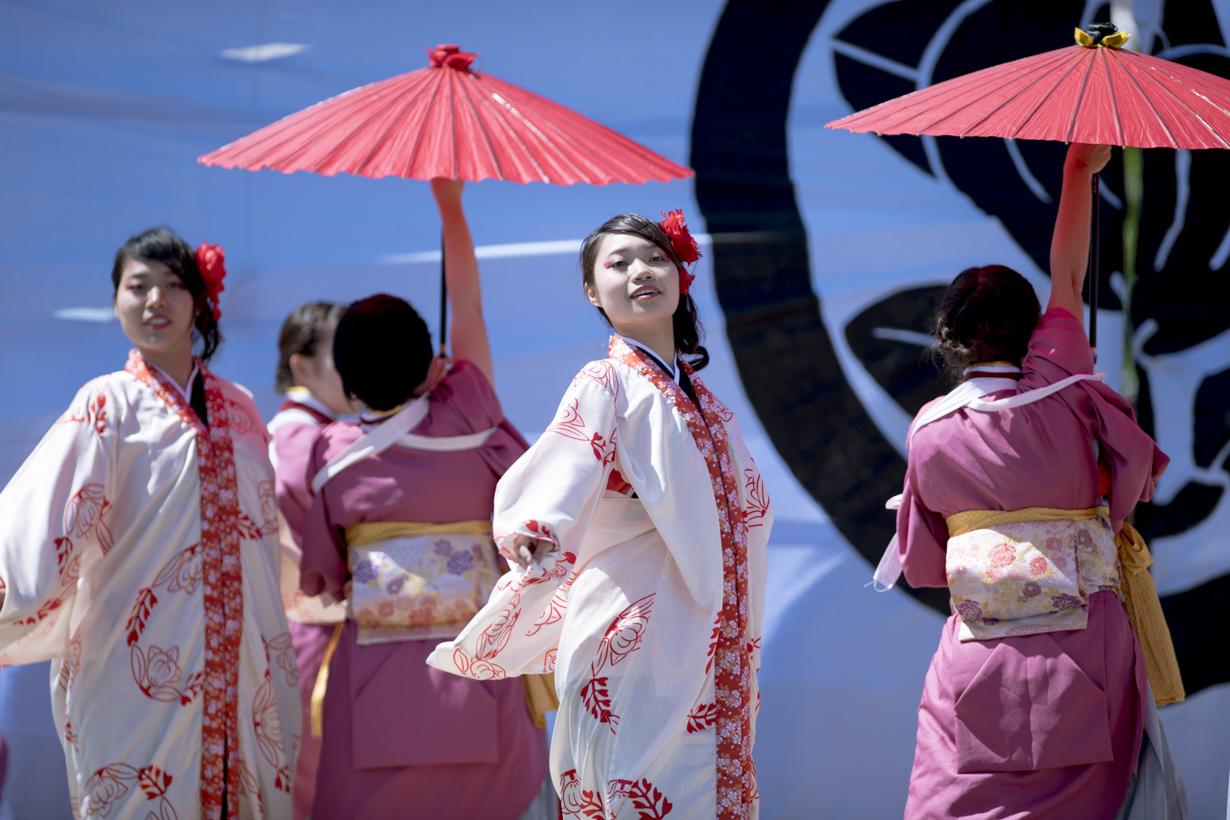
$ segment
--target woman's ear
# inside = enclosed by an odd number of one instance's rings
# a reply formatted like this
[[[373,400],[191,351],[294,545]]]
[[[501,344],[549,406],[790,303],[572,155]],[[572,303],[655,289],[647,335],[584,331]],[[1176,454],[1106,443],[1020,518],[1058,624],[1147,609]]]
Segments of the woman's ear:
[[[300,353],[294,353],[288,358],[288,363],[296,386],[306,386],[312,381],[315,374],[312,365],[314,360]]]
[[[587,297],[593,306],[602,310],[603,306],[599,298],[596,286],[590,282],[584,282],[584,289]]]

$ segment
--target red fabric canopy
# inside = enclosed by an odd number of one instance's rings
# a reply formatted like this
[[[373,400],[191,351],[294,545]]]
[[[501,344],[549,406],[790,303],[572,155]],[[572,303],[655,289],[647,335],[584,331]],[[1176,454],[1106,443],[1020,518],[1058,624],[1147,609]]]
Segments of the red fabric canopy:
[[[1230,80],[1155,57],[1111,47],[1077,45],[995,66],[933,85],[829,123],[826,127],[881,134],[980,136],[1142,147],[1201,148],[1230,148]]]
[[[302,170],[328,175],[344,173],[376,178],[394,176],[425,180],[438,177],[475,181],[491,178],[521,183],[540,181],[559,185],[657,182],[689,177],[692,172],[614,131],[541,96],[468,67],[476,55],[460,52],[456,46],[437,46],[431,53],[432,66],[349,91],[289,116],[197,160],[203,165],[256,170],[269,167],[286,173]]]

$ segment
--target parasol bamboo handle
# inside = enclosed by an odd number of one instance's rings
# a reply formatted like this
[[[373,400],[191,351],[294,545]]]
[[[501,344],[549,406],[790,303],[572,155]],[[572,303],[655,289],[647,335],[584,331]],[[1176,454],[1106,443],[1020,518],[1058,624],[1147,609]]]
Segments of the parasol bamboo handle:
[[[445,250],[444,238],[442,230],[441,245],[441,258],[440,269],[441,285],[440,308],[440,326],[439,355],[443,357],[447,356],[447,327],[448,307]]]
[[[1088,274],[1089,288],[1090,321],[1089,338],[1094,364],[1097,364],[1097,327],[1099,280],[1099,205],[1100,196],[1099,185],[1099,174],[1094,172],[1091,176],[1091,220],[1090,257]]]

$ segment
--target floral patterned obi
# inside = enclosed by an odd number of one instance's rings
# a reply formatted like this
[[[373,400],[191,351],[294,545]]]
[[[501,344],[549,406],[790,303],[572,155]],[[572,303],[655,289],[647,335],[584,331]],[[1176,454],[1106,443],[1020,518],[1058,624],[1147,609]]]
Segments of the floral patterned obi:
[[[441,524],[426,524],[410,522],[375,522],[359,524],[345,529],[351,578],[347,600],[347,616],[358,624],[358,645],[417,640],[452,640],[483,606],[500,576],[489,520]]]
[[[1087,625],[1089,595],[1102,589],[1119,593],[1120,575],[1117,547],[1105,507],[1082,510],[1035,508],[1013,511],[967,511],[947,518],[950,536],[947,547],[946,570],[953,611],[961,616],[960,641],[988,640],[1012,636],[1084,629]]]

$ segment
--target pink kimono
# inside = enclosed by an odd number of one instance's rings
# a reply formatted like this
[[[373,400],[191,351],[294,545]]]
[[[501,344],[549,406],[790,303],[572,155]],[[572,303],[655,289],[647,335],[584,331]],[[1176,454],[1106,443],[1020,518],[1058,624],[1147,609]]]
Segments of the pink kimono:
[[[985,640],[960,640],[961,615],[948,619],[925,681],[906,818],[1114,818],[1122,804],[1139,755],[1147,689],[1143,657],[1123,606],[1113,591],[1090,592],[1087,628]],[[1128,402],[1103,384],[1086,380],[1032,404],[993,413],[962,409],[918,429],[912,439],[906,481],[897,520],[899,555],[906,577],[913,586],[946,587],[947,516],[970,510],[1019,510],[1030,507],[1081,509],[1095,507],[1104,493],[1109,495],[1110,527],[1117,532],[1137,501],[1148,501],[1169,460],[1137,425]],[[1075,374],[1093,372],[1091,351],[1082,327],[1067,311],[1051,309],[1033,334],[1017,392],[1043,387]],[[985,398],[1005,398],[1014,391],[1004,391]]]
[[[517,818],[536,796],[547,770],[545,736],[530,718],[521,680],[471,681],[432,669],[423,663],[438,641],[424,639],[359,646],[357,624],[348,619],[330,666],[323,711],[323,744],[312,816],[316,820],[336,818]],[[440,524],[491,518],[496,481],[528,447],[520,435],[504,420],[497,397],[482,373],[470,363],[458,362],[431,395],[430,411],[414,434],[431,437],[468,435],[498,427],[481,448],[454,452],[435,452],[396,445],[348,468],[324,485],[312,504],[305,521],[301,588],[310,595],[328,592],[341,599],[349,575],[343,529],[363,522],[415,522]],[[365,432],[361,424],[342,422],[327,426],[315,445],[309,471],[313,475]]]
[[[294,543],[301,549],[303,524],[311,499],[307,473],[312,447],[321,429],[334,420],[331,412],[302,388],[296,388],[294,394],[286,399],[268,426],[273,439],[270,452],[276,475],[275,488],[279,512]],[[288,624],[296,661],[299,688],[303,707],[301,736],[294,779],[293,804],[294,820],[303,820],[309,815],[315,790],[316,774],[321,741],[310,732],[310,700],[323,656],[334,629],[333,624],[301,623],[296,621],[296,608],[293,601],[284,601],[288,614]]]

